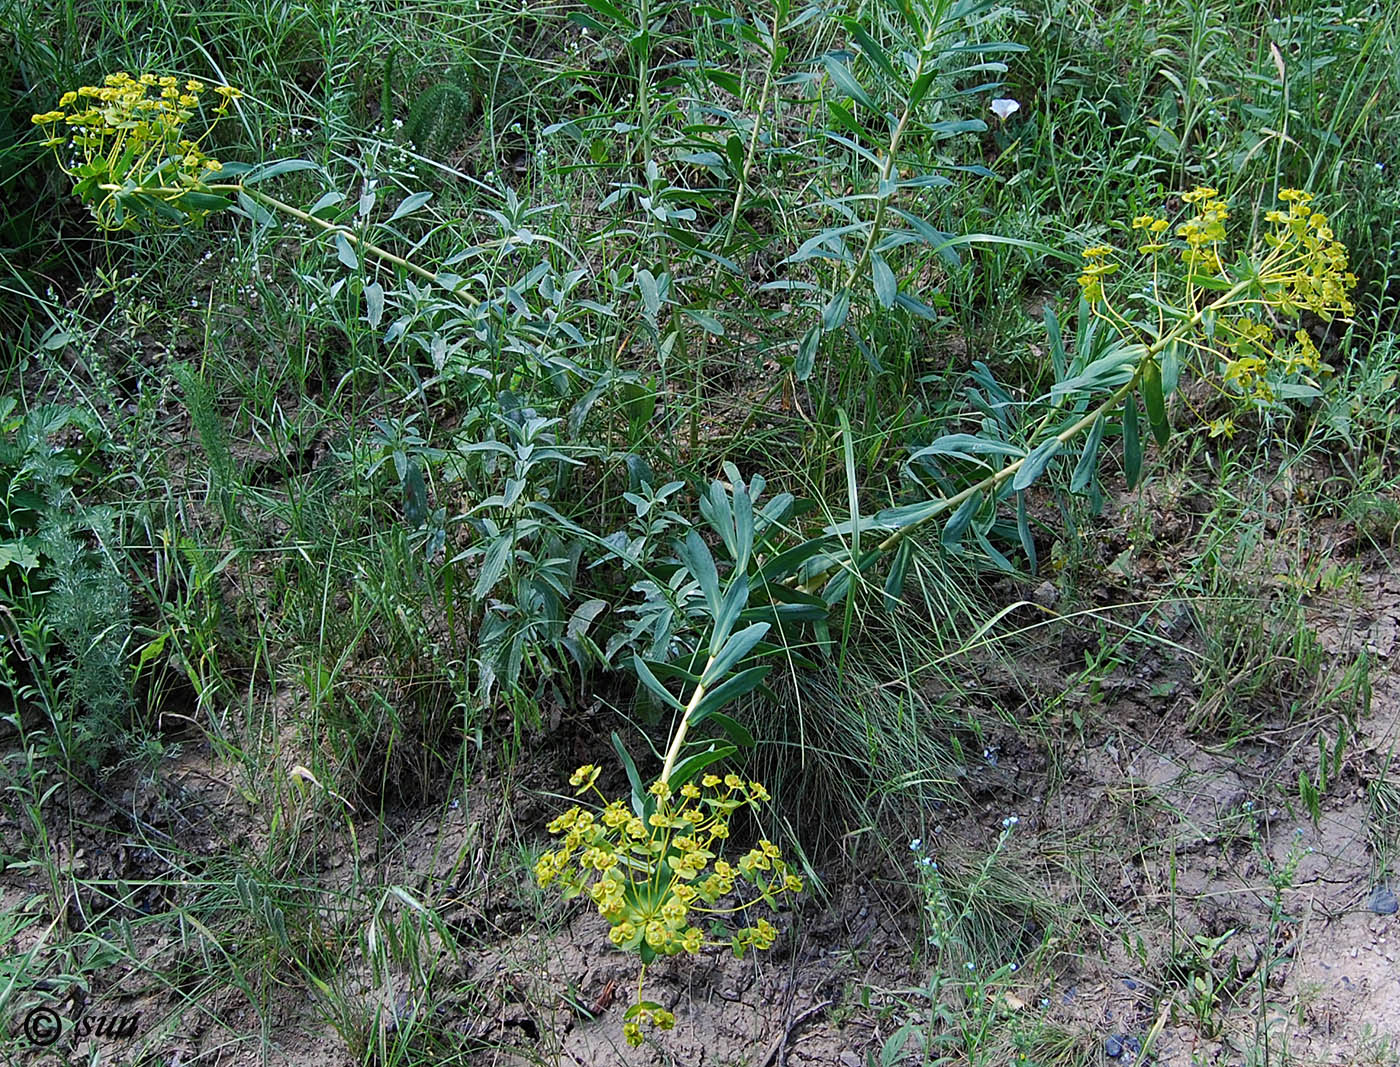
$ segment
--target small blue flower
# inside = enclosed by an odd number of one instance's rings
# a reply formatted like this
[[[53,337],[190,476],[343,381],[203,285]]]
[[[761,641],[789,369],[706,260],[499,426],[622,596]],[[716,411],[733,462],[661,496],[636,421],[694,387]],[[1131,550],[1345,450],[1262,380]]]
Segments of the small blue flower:
[[[966,968],[970,971],[975,971],[975,965],[973,961],[968,961],[966,964]]]
[[[915,838],[910,841],[909,845],[910,851],[919,851],[922,847],[923,843],[921,838]]]

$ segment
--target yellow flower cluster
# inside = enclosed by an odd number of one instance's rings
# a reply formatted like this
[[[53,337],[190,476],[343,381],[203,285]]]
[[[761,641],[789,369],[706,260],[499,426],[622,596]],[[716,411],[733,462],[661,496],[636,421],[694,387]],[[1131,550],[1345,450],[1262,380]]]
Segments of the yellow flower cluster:
[[[1263,235],[1264,248],[1256,255],[1229,262],[1227,223],[1230,217],[1229,207],[1216,188],[1200,186],[1180,196],[1188,209],[1174,226],[1169,219],[1150,212],[1133,217],[1131,227],[1144,237],[1137,251],[1151,260],[1153,296],[1158,305],[1179,302],[1183,317],[1201,307],[1206,290],[1225,290],[1226,296],[1210,303],[1212,335],[1190,343],[1205,351],[1218,345],[1226,352],[1221,381],[1228,392],[1268,404],[1277,399],[1279,377],[1301,377],[1305,388],[1316,388],[1307,377],[1325,370],[1316,346],[1304,331],[1293,334],[1294,344],[1276,336],[1277,315],[1293,317],[1306,310],[1325,320],[1354,311],[1348,295],[1358,279],[1348,268],[1347,250],[1336,238],[1325,215],[1312,208],[1312,195],[1302,190],[1284,189],[1278,196],[1284,207],[1266,212],[1263,219],[1273,227]],[[1119,269],[1113,247],[1100,244],[1085,249],[1078,284],[1097,313],[1125,329],[1131,320],[1114,308],[1104,289],[1104,279]],[[1169,262],[1157,257],[1174,247],[1185,273],[1184,300],[1172,301],[1164,291],[1163,271]],[[1212,425],[1212,435],[1229,435],[1234,425],[1227,420]],[[1294,388],[1288,395],[1305,395]]]
[[[1327,321],[1336,314],[1351,315],[1354,308],[1347,294],[1358,283],[1355,274],[1349,271],[1347,249],[1336,239],[1326,215],[1311,209],[1312,195],[1300,190],[1284,189],[1278,198],[1289,206],[1287,210],[1273,210],[1266,213],[1265,220],[1274,226],[1273,232],[1264,234],[1264,242],[1271,250],[1263,280],[1266,296],[1283,314],[1294,315],[1305,308]]]
[[[1216,189],[1208,187],[1199,187],[1182,195],[1183,202],[1196,208],[1196,213],[1183,221],[1174,232],[1186,243],[1182,253],[1183,264],[1193,273],[1217,275],[1224,271],[1220,248],[1227,239],[1225,223],[1229,216],[1228,208]]]
[[[76,181],[78,194],[91,206],[103,228],[120,229],[131,223],[123,201],[137,191],[181,210],[155,213],[172,226],[208,213],[181,203],[188,193],[203,190],[205,181],[223,168],[220,162],[209,155],[201,144],[241,91],[223,85],[211,87],[219,102],[209,110],[210,119],[199,139],[186,136],[186,127],[203,109],[207,86],[201,81],[144,73],[136,77],[121,71],[108,75],[101,86],[85,86],[63,94],[56,109],[31,116],[46,135],[43,144],[53,149],[62,169]]]
[[[1103,279],[1117,270],[1119,265],[1107,262],[1107,257],[1115,251],[1111,246],[1098,245],[1086,248],[1082,253],[1085,263],[1077,280],[1082,289],[1084,298],[1092,304],[1104,300]]]
[[[575,804],[548,824],[549,833],[562,838],[558,847],[543,854],[533,868],[540,887],[557,883],[565,900],[586,893],[610,925],[609,939],[621,949],[638,951],[646,962],[658,955],[697,954],[704,946],[726,943],[709,939],[693,920],[700,915],[709,919],[712,935],[725,929],[715,920],[740,914],[761,900],[773,907],[780,895],[802,892],[804,882],[790,871],[776,846],[763,839],[733,864],[718,855],[729,835],[733,814],[744,807],[757,809],[771,797],[761,784],[732,775],[705,774],[699,785],[689,781],[674,792],[664,780],[651,785],[645,817],[634,813],[620,800],[607,800],[596,787],[599,768],[591,764],[579,768],[569,779],[579,794],[594,791],[605,804],[596,813]],[[775,942],[776,929],[761,917],[754,925],[735,929],[726,941],[739,956],[750,949],[767,949]],[[630,1013],[625,1035],[631,1044],[641,1043],[641,1023],[648,1021],[665,1030],[675,1020],[655,1006],[637,1004]],[[719,904],[742,880],[758,891],[755,899],[726,907]]]

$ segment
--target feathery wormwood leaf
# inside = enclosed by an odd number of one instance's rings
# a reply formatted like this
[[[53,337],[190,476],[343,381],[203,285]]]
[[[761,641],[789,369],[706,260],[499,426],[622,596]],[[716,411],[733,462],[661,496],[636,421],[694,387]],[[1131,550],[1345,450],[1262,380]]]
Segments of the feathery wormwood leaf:
[[[213,390],[206,381],[187,364],[179,363],[172,367],[172,373],[182,389],[185,405],[209,465],[212,487],[217,490],[231,487],[233,483],[233,467],[226,430],[215,406]]]
[[[435,158],[442,158],[469,134],[468,123],[474,110],[475,102],[472,92],[461,75],[456,75],[431,84],[418,95],[404,122],[404,131],[421,152]]]

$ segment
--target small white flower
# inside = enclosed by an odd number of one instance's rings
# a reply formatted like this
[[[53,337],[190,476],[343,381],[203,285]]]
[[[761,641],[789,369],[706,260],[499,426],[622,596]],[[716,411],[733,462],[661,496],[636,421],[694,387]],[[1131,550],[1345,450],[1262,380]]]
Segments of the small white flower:
[[[991,101],[990,108],[1003,122],[1019,110],[1021,106],[1017,101],[1011,98],[996,98]]]

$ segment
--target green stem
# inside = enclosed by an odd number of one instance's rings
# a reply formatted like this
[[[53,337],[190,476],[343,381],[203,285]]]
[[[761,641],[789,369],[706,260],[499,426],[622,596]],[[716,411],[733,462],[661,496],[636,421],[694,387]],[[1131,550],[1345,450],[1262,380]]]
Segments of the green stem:
[[[707,690],[703,684],[698,684],[686,705],[667,752],[659,780],[664,783],[668,782],[684,742],[692,714],[703,700]],[[714,657],[710,656],[701,675],[702,679],[714,663]]]
[[[1091,427],[1096,420],[1125,400],[1137,386],[1147,361],[1156,357],[1170,344],[1182,338],[1199,324],[1207,313],[1226,307],[1242,292],[1250,286],[1250,281],[1238,283],[1216,300],[1195,312],[1177,327],[1146,348],[1131,379],[1112,393],[1104,402],[1054,436],[1062,445]],[[1022,457],[951,497],[942,499],[930,514],[917,521],[892,532],[878,547],[880,552],[889,552],[910,536],[976,494],[994,488],[1015,474],[1029,458]],[[801,591],[810,593],[820,588],[837,568],[833,566],[798,587]]]
[[[726,244],[732,238],[748,186],[748,180],[753,166],[761,130],[762,120],[780,61],[779,41],[781,5],[775,12],[771,42],[770,61],[756,112],[745,158],[740,175],[726,233]]]
[[[430,271],[370,242],[366,241],[347,228],[331,223],[259,191],[239,184],[209,185],[211,191],[241,192],[257,203],[283,213],[304,223],[315,225],[325,232],[342,234],[351,245],[385,262],[391,263],[408,271],[431,283],[437,283],[437,275]],[[454,291],[454,295],[474,306],[479,303],[478,299],[467,293]]]
[[[888,202],[894,191],[884,192],[892,174],[897,170],[897,152],[914,111],[914,105],[907,102],[891,138],[887,157],[882,168],[876,190],[877,206],[863,249],[849,273],[846,283],[846,288],[852,287],[868,261],[880,234]],[[927,49],[931,41],[925,41],[926,47],[920,49],[915,71],[911,79],[911,84],[916,84],[922,77]]]

